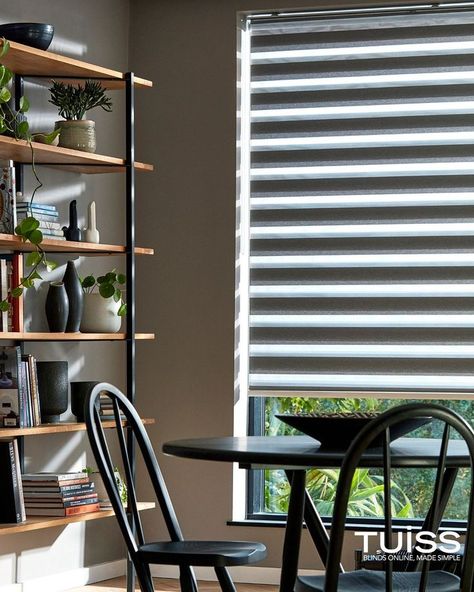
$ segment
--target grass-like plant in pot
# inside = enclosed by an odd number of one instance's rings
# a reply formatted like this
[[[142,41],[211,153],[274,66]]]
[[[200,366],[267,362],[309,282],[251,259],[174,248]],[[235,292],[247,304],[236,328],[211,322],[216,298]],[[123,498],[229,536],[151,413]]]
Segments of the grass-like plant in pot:
[[[96,149],[95,121],[88,119],[84,119],[87,111],[99,107],[108,112],[112,112],[112,101],[106,94],[100,82],[88,80],[82,85],[76,85],[66,84],[62,82],[54,81],[50,90],[51,97],[49,101],[58,108],[59,115],[65,119],[56,122],[56,128],[60,128],[59,146],[93,153]]]
[[[126,276],[113,270],[104,275],[96,277],[89,275],[82,280],[82,285],[84,293],[84,304],[83,313],[80,330],[84,333],[116,333],[121,329],[122,317],[126,315],[126,303],[124,302],[123,287],[126,282]]]

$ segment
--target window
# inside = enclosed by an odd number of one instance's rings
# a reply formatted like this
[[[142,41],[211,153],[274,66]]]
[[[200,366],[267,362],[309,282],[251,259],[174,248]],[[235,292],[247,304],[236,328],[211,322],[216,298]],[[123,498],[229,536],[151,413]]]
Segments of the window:
[[[308,14],[257,15],[246,19],[242,38],[241,61],[238,259],[238,361],[237,384],[241,400],[248,396],[250,432],[260,434],[290,433],[273,415],[286,410],[382,409],[409,399],[439,400],[473,420],[474,358],[474,5],[465,3],[457,7],[331,11]],[[250,478],[249,514],[275,515],[285,510],[288,487],[282,474],[268,471]],[[422,482],[433,477],[430,473],[407,471],[397,474],[397,512],[400,518],[416,518],[426,510]],[[362,473],[349,510],[356,516],[373,517],[381,514],[377,472]],[[322,514],[331,515],[334,475],[314,470],[309,477],[310,488]],[[447,515],[455,521],[466,499],[461,479]]]

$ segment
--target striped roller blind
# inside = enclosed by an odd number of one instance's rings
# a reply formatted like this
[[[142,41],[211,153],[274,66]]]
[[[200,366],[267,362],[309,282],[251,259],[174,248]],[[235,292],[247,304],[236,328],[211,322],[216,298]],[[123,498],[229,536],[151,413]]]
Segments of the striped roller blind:
[[[406,12],[392,11],[342,13],[289,19],[270,18],[252,19],[250,27],[250,251],[249,388],[251,394],[352,391],[387,393],[474,393],[474,11],[435,10]]]

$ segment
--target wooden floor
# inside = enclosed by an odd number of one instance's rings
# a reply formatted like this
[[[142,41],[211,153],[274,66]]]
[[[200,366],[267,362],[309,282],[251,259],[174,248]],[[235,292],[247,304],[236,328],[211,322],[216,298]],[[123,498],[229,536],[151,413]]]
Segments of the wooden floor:
[[[125,582],[125,578],[122,577],[101,582],[84,587],[74,589],[68,592],[122,592],[126,590]],[[155,592],[180,592],[178,579],[154,579]],[[235,584],[239,592],[276,592],[278,587],[276,586],[249,584]],[[199,582],[199,588],[200,592],[218,592],[220,589],[218,582]],[[138,585],[136,590],[139,590]]]

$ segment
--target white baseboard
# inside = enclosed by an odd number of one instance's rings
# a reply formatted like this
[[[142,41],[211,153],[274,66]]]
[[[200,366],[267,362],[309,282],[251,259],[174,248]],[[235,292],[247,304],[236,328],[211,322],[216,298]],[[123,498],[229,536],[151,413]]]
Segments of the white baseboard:
[[[275,568],[251,566],[241,566],[228,568],[234,582],[239,583],[267,584],[272,585],[278,585],[280,580],[280,568]],[[152,577],[173,578],[179,578],[179,569],[175,566],[159,565],[151,566]],[[217,579],[213,568],[205,567],[194,567],[197,578],[204,581],[216,581]],[[320,575],[324,572],[311,570],[298,570],[301,575]]]
[[[124,575],[126,567],[125,559],[112,562],[105,563],[63,572],[44,577],[29,579],[18,584],[14,584],[3,586],[0,585],[0,592],[62,592],[74,588]]]

